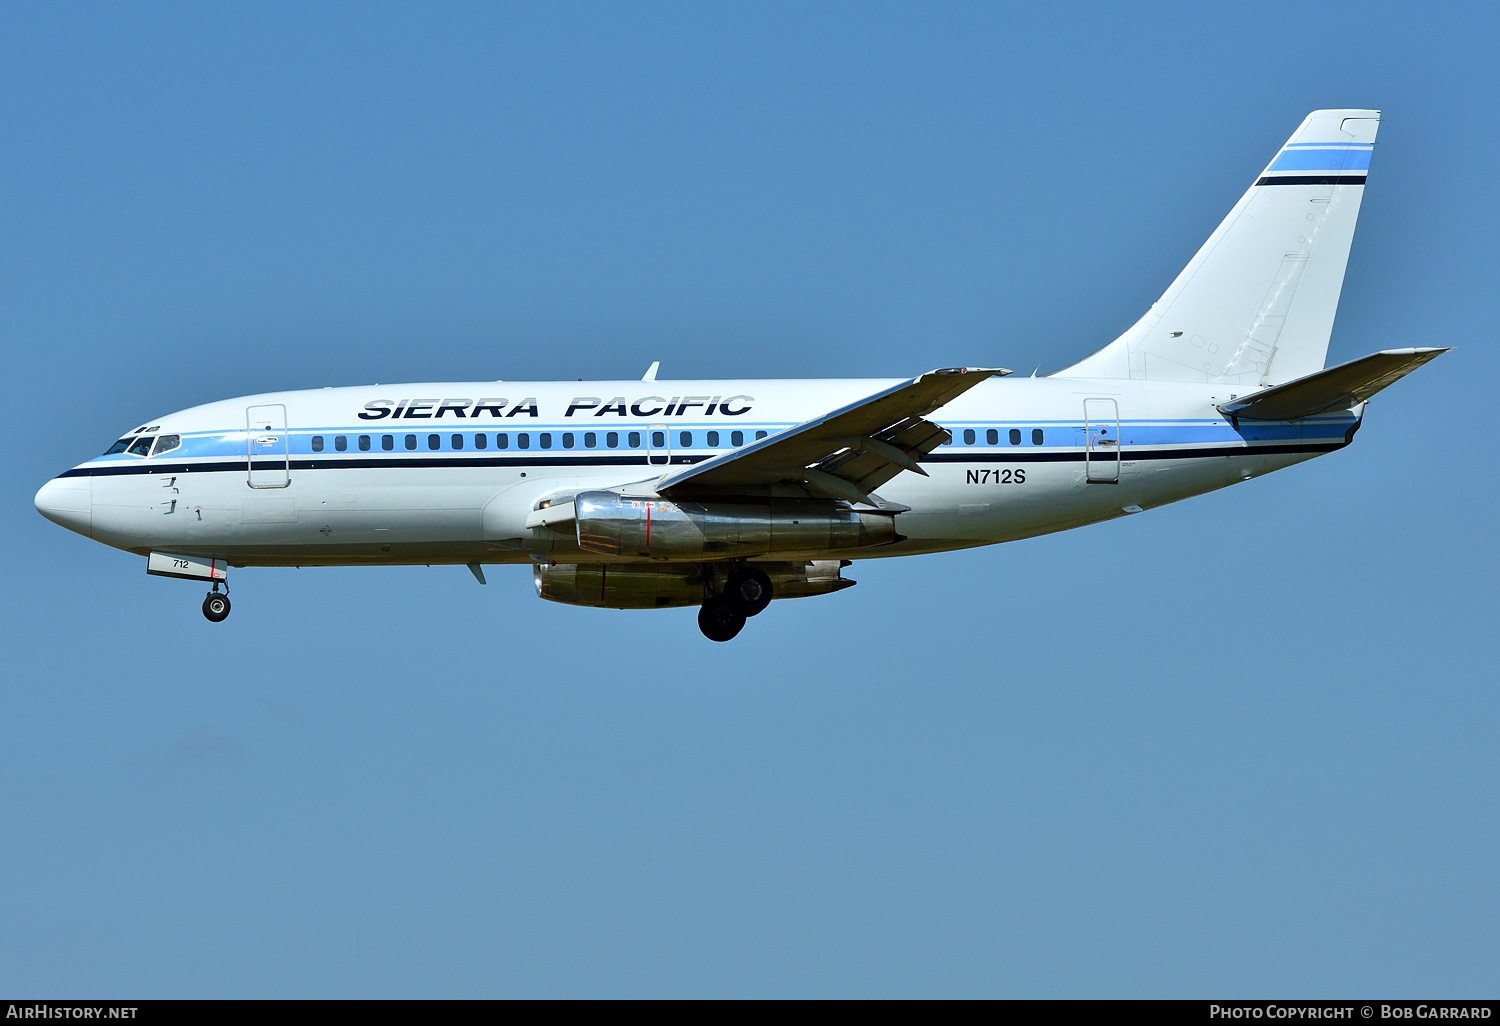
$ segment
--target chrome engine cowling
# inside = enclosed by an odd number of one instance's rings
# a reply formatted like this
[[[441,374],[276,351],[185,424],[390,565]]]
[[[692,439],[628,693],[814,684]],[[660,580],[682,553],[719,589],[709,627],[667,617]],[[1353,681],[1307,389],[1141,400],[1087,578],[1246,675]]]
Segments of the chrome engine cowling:
[[[578,545],[583,549],[608,555],[662,559],[710,559],[838,550],[889,544],[898,540],[892,514],[856,511],[845,503],[827,500],[781,498],[703,503],[657,499],[631,499],[610,491],[588,491],[575,496]]]
[[[534,578],[539,598],[560,603],[621,609],[656,608],[702,604],[706,596],[705,580],[698,566],[669,567],[653,564],[539,564],[534,567]]]
[[[676,567],[659,563],[608,563],[604,564],[539,564],[534,567],[534,581],[540,598],[565,604],[622,609],[699,605],[710,594],[722,588],[730,570],[727,566],[693,564]],[[771,578],[773,598],[790,598],[826,594],[852,586],[857,582],[842,578],[840,561],[818,561],[807,563],[754,563]]]

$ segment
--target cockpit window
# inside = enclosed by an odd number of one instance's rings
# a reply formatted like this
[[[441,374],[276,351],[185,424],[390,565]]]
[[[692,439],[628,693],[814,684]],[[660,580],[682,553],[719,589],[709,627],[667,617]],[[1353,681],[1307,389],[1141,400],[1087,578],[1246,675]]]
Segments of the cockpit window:
[[[181,443],[180,435],[176,434],[169,434],[158,436],[157,442],[153,451],[153,455],[158,455],[170,451],[179,447]]]
[[[154,438],[151,436],[143,436],[135,440],[129,447],[127,451],[133,454],[139,455],[144,457],[148,455]]]
[[[131,437],[126,437],[118,440],[111,445],[103,455],[112,455],[124,452],[129,445],[134,439]]]

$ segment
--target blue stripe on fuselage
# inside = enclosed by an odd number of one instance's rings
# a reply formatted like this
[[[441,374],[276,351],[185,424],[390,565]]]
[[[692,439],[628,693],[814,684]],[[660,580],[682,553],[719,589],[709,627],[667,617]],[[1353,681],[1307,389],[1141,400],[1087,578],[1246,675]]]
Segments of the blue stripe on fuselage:
[[[1171,459],[1258,453],[1325,452],[1342,446],[1358,417],[1345,413],[1293,422],[1240,421],[1238,427],[1224,420],[1119,422],[1118,430],[1124,459]],[[562,426],[528,425],[528,433],[554,432],[554,449],[473,449],[472,432],[445,432],[444,443],[451,433],[465,434],[465,449],[415,450],[311,451],[311,436],[358,435],[358,429],[336,428],[299,429],[288,432],[291,469],[590,466],[648,467],[647,449],[558,448]],[[1035,420],[1017,421],[946,421],[954,440],[922,458],[932,462],[1052,462],[1082,459],[1086,440],[1084,423]],[[97,457],[63,476],[110,476],[244,470],[247,453],[243,433],[207,432],[182,435],[182,445],[161,459],[117,456]],[[731,447],[672,447],[671,466],[690,465],[734,451]],[[697,433],[715,429],[701,424],[678,424],[669,428],[675,435],[684,430]],[[257,458],[257,465],[280,466],[284,459],[268,455]],[[1022,429],[1023,445],[1008,445],[1010,429]],[[1041,427],[1045,441],[1039,446],[1031,443],[1030,430]],[[974,430],[977,444],[962,444],[965,430]],[[763,424],[746,429],[776,432],[778,425]],[[998,444],[986,444],[986,432],[996,431]]]
[[[606,457],[586,452],[568,458],[513,456],[509,457],[413,456],[327,460],[291,459],[290,470],[413,469],[540,467],[648,466],[646,457]],[[1273,443],[1181,447],[1166,449],[1125,448],[1119,455],[1124,462],[1299,454],[1310,456],[1335,451],[1349,443],[1343,438],[1277,444]],[[1084,462],[1086,454],[1082,448],[997,450],[965,447],[957,449],[943,449],[923,457],[918,462],[967,464]],[[64,472],[58,477],[101,477],[226,472],[244,475],[247,466],[242,458],[232,461],[113,466],[81,466]],[[710,458],[712,454],[690,456],[673,454],[671,466],[692,465]],[[284,463],[277,461],[256,462],[257,470],[280,470]],[[1114,453],[1094,454],[1093,459],[1110,458]],[[660,470],[665,464],[649,464]]]

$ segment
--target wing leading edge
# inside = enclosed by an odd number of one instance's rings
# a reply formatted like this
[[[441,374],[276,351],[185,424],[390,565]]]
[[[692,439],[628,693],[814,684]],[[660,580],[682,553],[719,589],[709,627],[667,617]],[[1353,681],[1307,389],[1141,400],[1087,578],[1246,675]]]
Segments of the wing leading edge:
[[[925,417],[988,378],[1012,373],[1004,368],[955,368],[934,370],[735,451],[663,476],[656,483],[656,493],[669,498],[731,493],[780,484],[798,484],[819,494],[883,508],[889,506],[872,493],[905,469],[926,476],[917,461],[948,438],[945,430]]]

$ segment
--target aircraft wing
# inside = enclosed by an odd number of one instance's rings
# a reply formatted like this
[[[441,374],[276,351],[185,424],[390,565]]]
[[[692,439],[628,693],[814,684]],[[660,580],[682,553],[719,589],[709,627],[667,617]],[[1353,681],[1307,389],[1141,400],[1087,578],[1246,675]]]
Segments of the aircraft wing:
[[[667,473],[655,483],[658,494],[672,498],[713,494],[732,494],[745,488],[787,483],[800,484],[814,491],[853,502],[882,505],[871,493],[905,469],[927,476],[916,461],[948,438],[945,429],[923,418],[986,379],[1011,373],[1003,368],[951,368],[931,371],[773,436],[690,467]]]
[[[1260,391],[1220,405],[1218,409],[1226,415],[1244,419],[1288,420],[1312,416],[1331,409],[1348,409],[1365,400],[1402,377],[1445,352],[1448,348],[1407,348],[1379,352],[1278,385]]]

